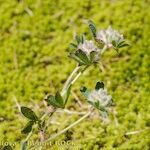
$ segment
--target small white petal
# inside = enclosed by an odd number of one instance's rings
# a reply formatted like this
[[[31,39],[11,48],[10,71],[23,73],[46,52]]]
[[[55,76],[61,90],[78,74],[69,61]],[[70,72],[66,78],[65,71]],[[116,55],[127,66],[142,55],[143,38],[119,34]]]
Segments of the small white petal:
[[[112,47],[112,43],[113,41],[118,42],[125,40],[124,39],[123,35],[121,34],[117,31],[112,29],[110,25],[106,30],[102,30],[98,31],[96,35],[96,39],[103,42],[107,47]]]
[[[102,88],[98,90],[95,90],[91,91],[91,92],[88,97],[89,101],[94,102],[95,102],[99,101],[101,106],[105,106],[104,107],[108,105],[112,99],[112,97],[110,94],[109,96],[106,89],[102,89]]]
[[[81,42],[78,46],[78,49],[80,49],[87,54],[88,54],[93,51],[98,51],[98,48],[95,46],[93,41],[91,40],[87,41],[89,40],[85,40],[83,44]]]

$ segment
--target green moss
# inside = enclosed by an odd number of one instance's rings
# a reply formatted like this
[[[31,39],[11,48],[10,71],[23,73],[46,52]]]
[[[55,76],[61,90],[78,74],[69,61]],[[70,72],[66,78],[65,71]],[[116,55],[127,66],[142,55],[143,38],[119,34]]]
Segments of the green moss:
[[[24,137],[20,132],[24,124],[24,120],[18,111],[13,98],[15,96],[21,105],[25,105],[34,107],[36,104],[42,105],[43,96],[47,93],[52,93],[61,88],[65,80],[75,65],[75,62],[67,58],[69,50],[68,46],[72,39],[74,32],[88,34],[88,26],[84,23],[85,19],[91,19],[101,28],[106,27],[110,25],[114,28],[120,30],[131,43],[131,47],[122,49],[119,55],[112,51],[106,52],[102,60],[104,67],[104,71],[99,71],[98,66],[91,68],[78,80],[73,89],[81,99],[83,104],[87,104],[80,94],[79,89],[81,85],[85,85],[89,87],[93,87],[96,81],[101,80],[106,84],[116,103],[117,117],[119,124],[117,128],[113,120],[108,126],[104,126],[98,118],[83,121],[78,127],[73,128],[71,136],[72,140],[77,142],[73,149],[99,150],[100,148],[104,150],[113,149],[121,150],[126,149],[138,150],[143,149],[148,150],[150,141],[148,137],[149,133],[150,121],[149,112],[150,114],[149,98],[150,84],[150,63],[149,59],[150,53],[150,25],[149,1],[143,0],[137,0],[133,1],[129,0],[119,1],[97,0],[93,1],[87,0],[83,1],[79,0],[74,1],[64,0],[55,0],[51,1],[47,0],[30,0],[24,1],[10,0],[0,1],[0,80],[0,136],[0,140],[13,141],[19,144],[20,139]],[[67,115],[56,116],[57,121],[62,122],[66,120],[61,126],[52,125],[48,132],[55,132],[57,128],[61,129],[78,118],[75,115],[70,121]],[[75,102],[72,96],[66,107],[72,108],[78,111],[82,111]],[[124,136],[126,132],[135,131],[144,129],[144,131],[130,136]],[[67,134],[57,139],[62,140],[66,138]],[[61,149],[54,145],[53,149]]]

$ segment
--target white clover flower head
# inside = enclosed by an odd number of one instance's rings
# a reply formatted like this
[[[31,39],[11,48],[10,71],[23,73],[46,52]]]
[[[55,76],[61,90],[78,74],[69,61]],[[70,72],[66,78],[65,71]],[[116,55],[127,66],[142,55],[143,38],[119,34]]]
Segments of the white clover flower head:
[[[114,41],[118,43],[124,40],[124,38],[122,34],[121,34],[117,31],[112,29],[110,25],[106,30],[101,30],[96,33],[96,38],[98,41],[102,41],[108,48],[110,48],[114,45],[111,43]]]
[[[99,100],[100,105],[104,107],[107,107],[110,103],[112,100],[112,96],[110,95],[108,95],[107,90],[102,88],[98,89],[100,90],[95,90],[91,91],[89,95],[88,96],[88,100],[92,102],[98,102]]]
[[[98,48],[97,48],[92,40],[85,40],[84,43],[80,43],[78,46],[78,49],[82,50],[84,52],[88,55],[93,51],[98,51]]]

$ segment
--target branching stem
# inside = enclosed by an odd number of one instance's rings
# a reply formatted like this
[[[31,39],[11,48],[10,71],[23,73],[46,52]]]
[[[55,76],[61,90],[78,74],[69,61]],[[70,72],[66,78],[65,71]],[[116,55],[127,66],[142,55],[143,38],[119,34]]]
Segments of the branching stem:
[[[64,133],[73,127],[78,124],[83,120],[89,116],[90,116],[91,112],[92,114],[92,109],[89,110],[91,111],[89,111],[83,116],[79,119],[64,129],[57,133],[53,135],[46,140],[42,142],[43,144],[52,140],[56,138]],[[36,146],[32,147],[31,146],[30,150],[36,149],[38,147]]]

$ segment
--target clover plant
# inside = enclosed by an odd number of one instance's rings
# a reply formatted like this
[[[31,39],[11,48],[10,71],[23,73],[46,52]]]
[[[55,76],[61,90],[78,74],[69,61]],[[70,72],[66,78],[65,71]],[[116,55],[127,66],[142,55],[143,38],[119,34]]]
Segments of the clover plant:
[[[129,45],[122,35],[118,31],[114,30],[110,27],[106,29],[100,29],[100,31],[92,21],[88,21],[88,25],[91,32],[92,37],[90,40],[86,39],[84,35],[76,35],[74,43],[70,43],[70,47],[72,48],[72,52],[68,56],[73,59],[77,64],[75,68],[70,75],[66,81],[61,91],[57,91],[56,93],[46,95],[45,99],[44,100],[47,104],[47,105],[52,107],[53,108],[49,115],[45,113],[42,117],[37,116],[30,108],[29,108],[22,106],[21,109],[23,116],[27,118],[27,123],[23,129],[22,132],[23,134],[27,134],[27,138],[22,142],[21,148],[22,150],[27,149],[36,149],[36,146],[30,147],[26,146],[29,139],[34,132],[33,131],[33,127],[36,128],[36,127],[41,131],[42,131],[45,124],[44,119],[47,115],[52,116],[57,109],[64,109],[67,103],[69,96],[71,93],[71,88],[75,82],[83,73],[88,67],[100,61],[103,53],[110,49],[113,49],[117,51],[121,48]],[[43,142],[47,142],[57,137],[65,132],[80,122],[91,114],[94,109],[97,109],[100,113],[102,119],[104,119],[109,116],[109,112],[111,107],[115,105],[114,104],[112,97],[107,91],[106,87],[102,81],[100,81],[96,83],[94,89],[89,89],[83,85],[80,86],[82,86],[80,90],[82,95],[84,96],[88,103],[89,103],[90,107],[89,111],[78,120],[73,123],[66,128],[44,140]]]

